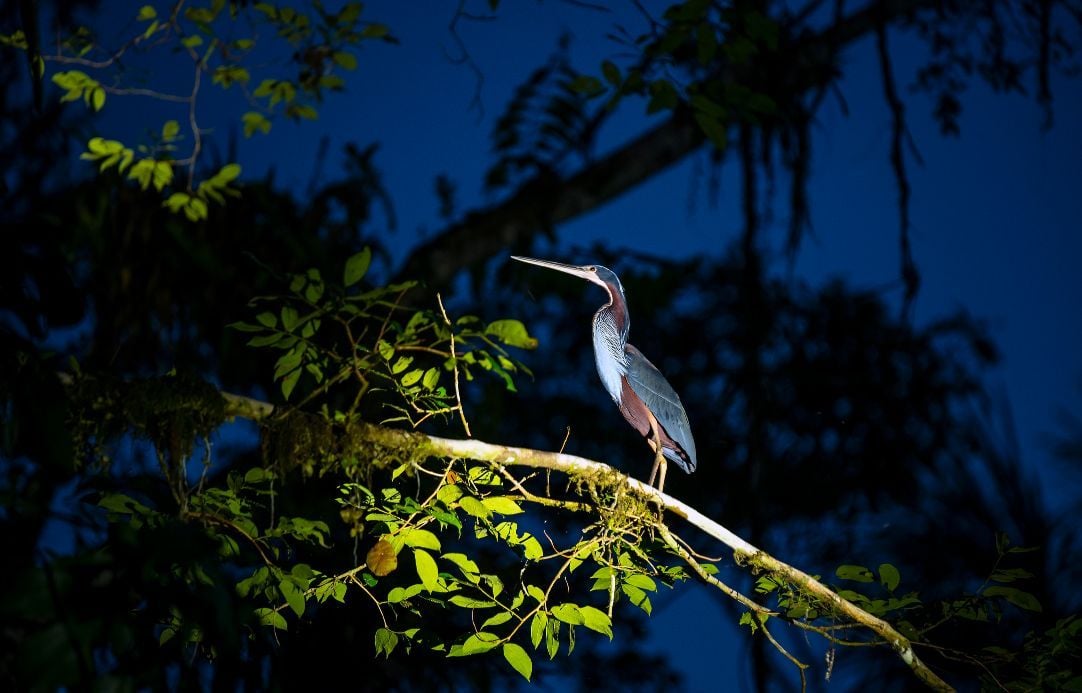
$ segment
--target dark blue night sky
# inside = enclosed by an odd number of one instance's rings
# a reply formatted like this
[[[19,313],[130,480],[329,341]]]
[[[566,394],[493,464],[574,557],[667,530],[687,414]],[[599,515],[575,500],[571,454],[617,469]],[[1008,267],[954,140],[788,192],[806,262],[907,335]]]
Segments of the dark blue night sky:
[[[961,308],[987,321],[1004,360],[989,376],[990,391],[1010,404],[1024,461],[1055,509],[1068,498],[1058,490],[1063,478],[1047,446],[1062,411],[1082,413],[1082,278],[1078,277],[1082,231],[1082,93],[1077,82],[1053,81],[1055,124],[1042,132],[1043,113],[1032,97],[996,94],[974,80],[964,95],[960,138],[945,138],[931,117],[932,103],[903,89],[910,129],[924,165],[910,159],[913,249],[923,280],[912,318],[920,326]],[[365,45],[345,95],[331,96],[316,123],[277,122],[271,136],[239,142],[238,160],[245,163],[245,177],[258,177],[272,169],[277,181],[302,193],[311,176],[321,138],[330,137],[329,175],[344,144],[380,142],[376,163],[395,202],[397,228],[386,239],[400,262],[418,241],[442,228],[432,180],[445,173],[457,183],[460,210],[498,201],[482,192],[493,123],[517,85],[554,52],[561,32],[571,33],[570,53],[574,67],[595,74],[602,59],[620,56],[622,49],[604,37],[615,22],[635,31],[643,22],[631,2],[614,2],[609,14],[562,2],[504,2],[494,22],[462,22],[459,34],[484,77],[480,95],[483,113],[470,105],[476,77],[468,67],[450,60],[459,50],[448,31],[453,4],[383,1],[366,3],[365,17],[388,24],[402,45]],[[890,119],[870,38],[845,53],[843,93],[848,114],[829,96],[815,126],[810,194],[814,231],[799,248],[792,279],[816,285],[836,276],[859,288],[882,288],[900,309],[897,190],[889,162]],[[593,245],[680,257],[721,253],[741,232],[738,169],[733,163],[723,166],[716,201],[707,188],[708,155],[700,153],[601,209],[558,228],[556,243],[537,254],[570,262],[591,262],[580,250]],[[733,619],[716,601],[689,590],[660,603],[653,618],[658,649],[670,654],[692,690],[706,690],[749,670],[742,664],[747,640],[731,639],[731,647],[719,647],[717,632]],[[650,122],[641,105],[625,104],[621,115],[602,130],[598,153],[625,141]],[[896,78],[903,88],[910,84],[923,50],[912,37],[894,32]],[[777,256],[773,272],[787,272],[783,254],[786,199],[784,183],[778,185],[773,226],[769,231]],[[205,106],[218,145],[224,149],[231,126],[213,113],[224,103]],[[107,111],[99,127],[105,136],[125,127]],[[634,317],[635,296],[628,297]]]

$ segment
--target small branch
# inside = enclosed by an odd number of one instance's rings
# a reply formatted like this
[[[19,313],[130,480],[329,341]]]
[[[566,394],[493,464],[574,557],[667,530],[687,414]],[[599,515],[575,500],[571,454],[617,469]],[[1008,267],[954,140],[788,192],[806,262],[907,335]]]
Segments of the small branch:
[[[378,611],[385,628],[390,629],[389,625],[379,601],[356,576],[356,573],[351,573],[347,577],[368,596],[374,603]]]
[[[904,104],[897,92],[887,40],[886,19],[876,28],[877,46],[885,97],[892,115],[892,132],[890,160],[894,173],[898,190],[898,201],[900,230],[901,274],[905,289],[904,311],[908,312],[917,293],[920,283],[920,276],[913,258],[910,237],[910,199],[911,191],[906,170],[903,143],[909,134],[906,125]]]
[[[769,631],[766,625],[766,618],[760,615],[756,615],[760,628],[771,644],[797,668],[800,676],[802,693],[807,690],[807,683],[805,671],[808,667],[808,665],[798,660],[779,643]]]
[[[109,94],[120,96],[143,96],[163,101],[179,103],[187,103],[191,100],[191,96],[180,96],[143,88],[121,88],[102,85],[102,89]]]
[[[682,558],[703,581],[717,588],[731,598],[761,617],[777,616],[778,614],[764,606],[755,602],[746,596],[705,571],[701,564],[693,557],[689,551],[682,547],[675,536],[663,525],[658,525],[657,529],[663,540],[669,548]]]
[[[194,181],[196,164],[202,147],[202,138],[196,115],[197,97],[201,83],[202,72],[205,66],[205,58],[196,61],[192,90],[189,97],[189,124],[193,137],[193,147],[190,157],[188,176],[188,188],[191,192]],[[207,51],[208,58],[213,47]]]
[[[460,382],[458,363],[455,341],[454,327],[449,318],[444,307],[441,296],[437,292],[437,300],[441,314],[450,334],[450,351],[452,358],[454,382],[456,405],[467,437],[472,437],[469,425],[464,412],[463,404],[460,392]]]

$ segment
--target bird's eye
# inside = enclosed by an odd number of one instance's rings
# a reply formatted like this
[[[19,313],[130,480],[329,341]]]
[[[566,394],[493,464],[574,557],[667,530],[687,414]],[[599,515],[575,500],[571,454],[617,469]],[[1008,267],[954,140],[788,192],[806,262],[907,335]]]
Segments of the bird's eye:
[[[596,273],[597,269],[596,266],[589,266],[588,269],[589,271],[594,272]]]

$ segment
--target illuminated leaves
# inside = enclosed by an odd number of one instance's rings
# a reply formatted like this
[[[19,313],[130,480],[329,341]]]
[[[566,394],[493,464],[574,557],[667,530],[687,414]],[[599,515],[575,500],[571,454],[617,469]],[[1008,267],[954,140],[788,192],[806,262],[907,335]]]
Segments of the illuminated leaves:
[[[60,100],[65,103],[82,99],[88,108],[94,111],[99,111],[103,108],[106,98],[105,90],[100,83],[82,71],[73,70],[64,72],[57,72],[52,77],[52,82],[65,91]]]
[[[118,46],[98,45],[95,34],[83,26],[55,39],[65,58],[84,59],[83,69],[56,71],[49,79],[60,89],[60,102],[82,101],[94,113],[104,108],[108,96],[123,100],[131,95],[158,100],[179,111],[176,118],[168,121],[159,139],[149,134],[150,143],[129,144],[95,138],[82,158],[98,162],[100,173],[113,167],[143,188],[163,192],[174,183],[174,173],[184,168],[190,171],[184,186],[164,196],[163,207],[195,223],[206,218],[208,203],[222,203],[239,193],[228,185],[236,176],[230,176],[232,163],[202,182],[196,178],[203,134],[215,128],[195,121],[202,83],[222,89],[244,88],[249,102],[256,101],[254,109],[237,114],[245,137],[269,133],[275,112],[293,120],[315,120],[326,90],[341,90],[346,83],[339,74],[358,69],[357,47],[372,40],[395,42],[387,25],[361,20],[362,3],[346,3],[336,14],[317,7],[278,7],[268,3],[240,4],[223,13],[223,2],[204,6],[183,6],[180,11],[161,12],[151,3],[139,7],[129,34]],[[131,75],[143,72],[129,68],[128,53],[122,69],[119,58],[129,46],[140,46],[139,58],[171,74],[190,74],[192,88],[169,93],[146,87],[153,79],[131,84]],[[190,122],[191,148],[186,155],[176,153],[180,121]],[[28,44],[22,31],[0,36],[0,44],[27,51]],[[288,60],[252,60],[258,42],[265,48],[261,55],[272,55],[276,50],[288,56]],[[34,55],[34,70],[44,72],[46,62]],[[91,61],[92,50],[115,58]],[[136,126],[133,131],[154,133],[156,129]]]
[[[80,155],[81,160],[94,161],[98,163],[99,171],[104,172],[115,165],[120,173],[124,173],[130,165],[134,157],[134,152],[118,141],[105,139],[100,137],[94,137],[88,142],[87,151]]]
[[[505,642],[502,648],[502,653],[507,662],[520,674],[529,682],[532,675],[533,666],[532,661],[525,649],[515,643],[509,642]]]

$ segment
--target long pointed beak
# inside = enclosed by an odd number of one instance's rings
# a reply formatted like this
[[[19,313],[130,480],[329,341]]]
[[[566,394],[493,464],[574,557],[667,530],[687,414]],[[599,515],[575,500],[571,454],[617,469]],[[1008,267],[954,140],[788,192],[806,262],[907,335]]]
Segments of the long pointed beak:
[[[511,256],[512,259],[518,261],[566,273],[598,284],[596,271],[593,271],[586,266],[577,266],[551,261],[518,256]]]

